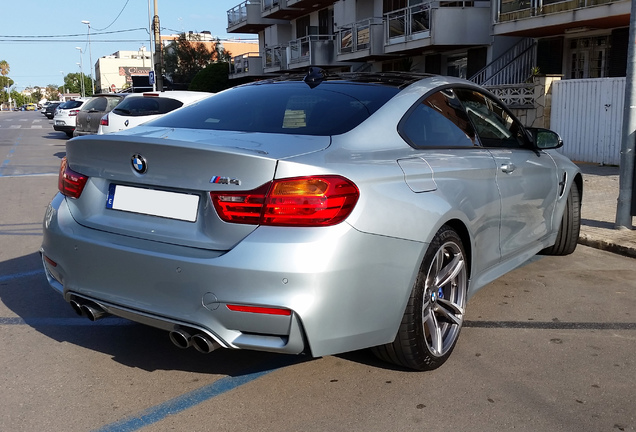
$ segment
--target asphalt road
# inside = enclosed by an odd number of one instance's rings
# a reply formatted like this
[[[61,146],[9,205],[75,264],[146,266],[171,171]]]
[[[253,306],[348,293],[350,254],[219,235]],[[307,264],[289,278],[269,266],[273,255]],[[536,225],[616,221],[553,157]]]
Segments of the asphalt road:
[[[438,370],[423,373],[402,370],[379,362],[367,350],[315,359],[244,351],[219,350],[207,355],[174,347],[164,332],[110,317],[94,323],[76,316],[69,306],[46,284],[38,253],[44,209],[57,189],[57,172],[66,140],[40,112],[0,113],[0,431],[474,431],[636,431],[636,260],[581,246],[569,257],[540,257],[482,289],[469,301],[466,324],[452,358]]]

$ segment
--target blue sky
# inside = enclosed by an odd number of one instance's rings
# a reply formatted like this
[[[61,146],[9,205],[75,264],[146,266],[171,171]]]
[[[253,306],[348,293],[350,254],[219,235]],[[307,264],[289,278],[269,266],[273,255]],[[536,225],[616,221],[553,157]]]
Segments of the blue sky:
[[[106,1],[84,0],[59,0],[55,1],[35,0],[15,1],[3,1],[0,10],[0,60],[6,60],[10,66],[9,76],[13,79],[18,90],[33,86],[62,85],[63,75],[70,73],[79,73],[80,51],[75,48],[80,46],[84,52],[82,60],[84,73],[90,74],[90,66],[88,36],[88,27],[80,21],[91,21],[91,49],[93,64],[102,56],[121,50],[138,50],[142,45],[149,47],[148,24],[148,0],[110,0]],[[208,31],[222,39],[229,38],[256,39],[256,35],[226,34],[227,11],[240,4],[243,0],[157,0],[162,35],[193,31],[197,32]],[[154,0],[150,0],[150,7],[154,10]]]

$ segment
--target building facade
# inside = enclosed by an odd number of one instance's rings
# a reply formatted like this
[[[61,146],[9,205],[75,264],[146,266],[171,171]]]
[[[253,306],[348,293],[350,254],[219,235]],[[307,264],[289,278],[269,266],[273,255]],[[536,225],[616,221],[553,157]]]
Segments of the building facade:
[[[117,92],[131,87],[133,83],[133,77],[147,77],[152,67],[153,53],[142,46],[138,51],[118,51],[110,55],[99,58],[95,65],[96,84],[97,93]],[[239,55],[253,51],[258,50],[258,42],[253,40],[220,40],[221,47],[233,55]],[[190,31],[187,36],[198,42],[208,45],[209,50],[213,50],[216,39],[207,32],[194,34]],[[164,46],[180,35],[165,35],[161,39]]]
[[[250,33],[259,35],[259,51],[233,57],[232,77],[260,77],[284,72],[303,71],[309,65],[344,71],[383,71],[400,70],[435,73],[466,78],[484,85],[521,84],[538,74],[559,74],[566,78],[625,76],[629,19],[631,2],[627,0],[464,0],[457,1],[409,0],[245,0],[228,11],[228,33]]]

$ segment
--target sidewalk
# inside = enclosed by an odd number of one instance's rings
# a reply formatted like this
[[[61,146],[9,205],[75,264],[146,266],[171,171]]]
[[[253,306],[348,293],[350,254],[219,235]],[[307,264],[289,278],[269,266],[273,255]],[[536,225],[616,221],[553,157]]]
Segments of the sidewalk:
[[[583,174],[584,182],[581,215],[581,228],[579,243],[585,245],[631,257],[636,258],[636,229],[626,229],[618,230],[614,228],[616,218],[617,202],[619,191],[619,167],[611,166],[601,166],[597,164],[583,163],[577,163]]]

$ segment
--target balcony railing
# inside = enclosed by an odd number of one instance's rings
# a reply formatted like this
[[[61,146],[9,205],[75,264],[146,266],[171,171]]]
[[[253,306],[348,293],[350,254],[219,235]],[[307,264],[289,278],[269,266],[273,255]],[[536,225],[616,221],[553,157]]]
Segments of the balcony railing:
[[[287,68],[286,46],[277,46],[265,48],[265,60],[264,69],[274,69],[283,70]]]
[[[499,5],[498,21],[507,21],[536,16],[541,16],[564,11],[577,9],[615,2],[617,0],[500,0]]]
[[[236,56],[235,56],[231,64],[231,68],[230,73],[235,75],[249,73],[255,63],[260,63],[261,58],[260,53],[256,52],[251,52]],[[262,69],[261,71],[251,71],[253,72],[262,73]]]
[[[283,0],[262,0],[261,5],[261,10],[262,12],[266,12],[276,7],[280,7]]]
[[[313,63],[329,63],[333,61],[333,58],[328,58],[333,56],[333,51],[330,53],[324,53],[324,56],[318,56],[316,51],[320,50],[320,47],[325,47],[331,44],[331,48],[333,48],[334,35],[310,35],[299,39],[293,40],[289,42],[289,63],[298,63],[310,61]]]
[[[384,14],[385,28],[385,39],[388,44],[404,42],[421,37],[427,37],[430,32],[430,18],[431,2],[419,4]]]
[[[338,33],[338,54],[353,53],[358,51],[370,49],[373,41],[373,27],[383,25],[382,19],[376,18],[371,18],[343,27]]]
[[[242,22],[247,21],[247,10],[248,4],[257,4],[261,2],[258,0],[246,0],[241,3],[233,8],[227,11],[228,21],[228,27],[232,27]]]

